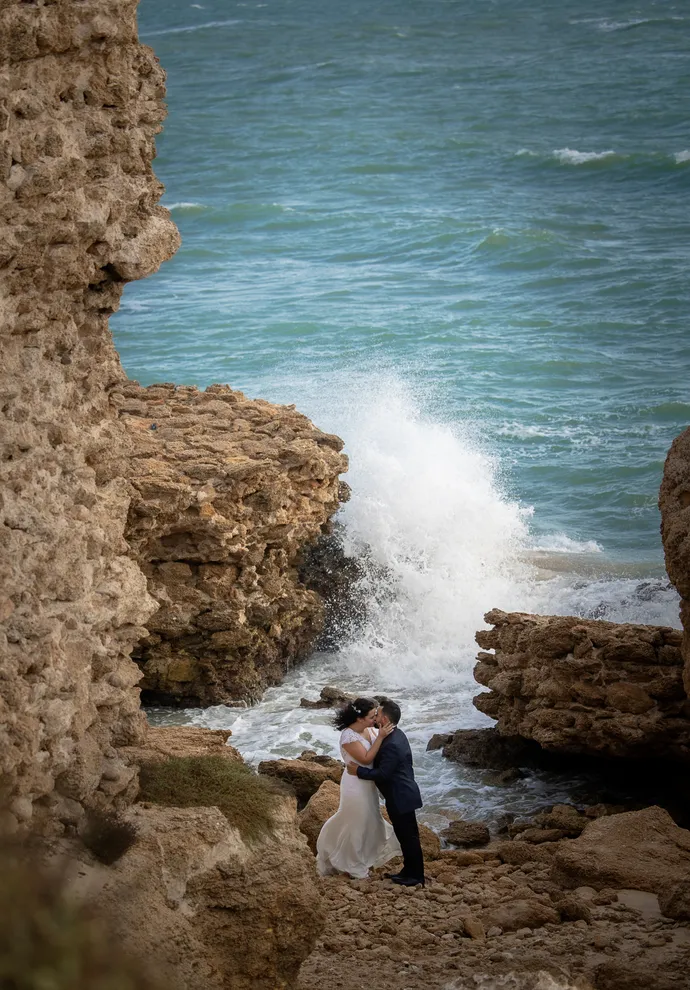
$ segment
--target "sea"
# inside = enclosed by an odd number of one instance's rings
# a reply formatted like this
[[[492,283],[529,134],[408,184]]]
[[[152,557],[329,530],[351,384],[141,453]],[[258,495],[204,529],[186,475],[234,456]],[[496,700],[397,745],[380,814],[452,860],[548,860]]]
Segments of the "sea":
[[[555,800],[576,800],[579,783],[571,777],[536,773],[503,789],[425,749],[432,733],[492,724],[472,706],[475,635],[490,608],[678,625],[678,599],[664,572],[657,500],[665,456],[674,437],[690,423],[690,118],[690,8],[686,2],[595,0],[265,0],[141,0],[139,38],[154,49],[167,73],[167,114],[154,167],[183,243],[177,255],[150,278],[128,285],[111,327],[127,373],[142,383],[227,384],[252,396],[292,404],[345,441],[352,497],[336,518],[346,551],[363,561],[367,618],[330,649],[317,651],[253,706],[150,711],[152,722],[231,728],[233,742],[251,763],[310,750],[338,754],[329,712],[299,707],[328,683],[365,695],[385,693],[400,701],[432,827],[458,816],[495,821],[507,808],[519,814]]]

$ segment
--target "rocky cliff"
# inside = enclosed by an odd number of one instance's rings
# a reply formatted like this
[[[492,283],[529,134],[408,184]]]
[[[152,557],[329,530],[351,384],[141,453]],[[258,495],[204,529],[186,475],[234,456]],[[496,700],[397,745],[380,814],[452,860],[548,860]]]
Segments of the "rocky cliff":
[[[4,824],[72,822],[84,802],[108,804],[131,799],[135,774],[118,758],[117,746],[137,740],[144,728],[136,685],[140,675],[128,657],[156,606],[146,590],[146,580],[124,539],[130,496],[124,477],[99,478],[96,467],[104,446],[119,442],[109,427],[117,413],[108,402],[108,389],[125,380],[108,328],[108,316],[117,308],[124,283],[151,273],[176,250],[179,234],[157,201],[162,190],[151,169],[156,134],[163,118],[164,76],[152,51],[138,43],[134,0],[101,2],[5,3],[0,11],[1,84],[4,107],[0,112],[0,263],[2,460],[0,608],[2,665],[0,684],[0,769],[8,802]]]
[[[192,387],[154,386],[145,389],[130,383],[109,393],[127,439],[126,448],[114,446],[117,456],[102,458],[98,470],[102,480],[128,475],[133,490],[125,537],[147,576],[149,592],[161,606],[147,622],[149,633],[134,652],[143,672],[143,700],[161,703],[200,705],[257,698],[268,685],[280,682],[289,664],[307,653],[323,624],[323,600],[301,582],[296,565],[301,549],[318,539],[348,488],[337,478],[347,467],[340,438],[322,432],[297,410],[247,398],[225,386],[213,386],[203,393]]]
[[[661,532],[667,572],[681,597],[681,609],[680,616],[684,631],[682,649],[685,667],[684,678],[686,690],[690,695],[690,429],[687,429],[675,439],[667,456],[660,490],[659,505],[661,516]]]
[[[496,720],[500,734],[534,740],[547,750],[615,757],[658,757],[687,761],[690,757],[690,707],[682,680],[681,631],[670,628],[513,613],[494,610],[484,617],[494,628],[477,632],[477,641],[482,648],[474,673],[477,681],[491,690],[474,698],[476,707]]]
[[[153,273],[180,243],[177,231],[158,201],[162,188],[151,170],[155,137],[164,116],[164,75],[152,51],[138,43],[134,0],[66,0],[0,4],[3,108],[0,121],[6,140],[0,155],[0,291],[3,364],[0,370],[1,449],[0,564],[0,753],[5,825],[57,831],[78,821],[85,806],[126,806],[136,792],[136,772],[121,759],[120,748],[140,743],[145,730],[138,681],[150,700],[197,704],[255,697],[309,649],[323,622],[323,602],[299,578],[298,552],[322,533],[347,488],[337,478],[347,468],[340,439],[321,432],[291,407],[278,407],[214,385],[205,392],[166,384],[145,389],[126,380],[107,326],[126,282]]]

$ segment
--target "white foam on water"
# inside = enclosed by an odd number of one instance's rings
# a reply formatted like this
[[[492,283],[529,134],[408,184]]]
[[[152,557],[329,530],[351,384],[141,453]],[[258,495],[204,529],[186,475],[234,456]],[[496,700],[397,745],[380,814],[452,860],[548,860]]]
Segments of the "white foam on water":
[[[208,209],[207,205],[201,203],[190,201],[181,201],[169,204],[161,203],[170,211],[179,211],[202,210]]]
[[[506,789],[487,786],[478,773],[445,761],[438,752],[426,754],[426,744],[432,733],[493,724],[473,707],[472,698],[480,690],[472,675],[477,651],[475,631],[485,626],[483,614],[492,608],[553,614],[572,614],[623,621],[648,621],[677,625],[677,596],[660,581],[569,571],[567,557],[588,561],[605,556],[598,543],[576,541],[562,533],[534,538],[530,531],[530,509],[504,494],[498,462],[486,451],[479,434],[469,427],[448,423],[430,411],[429,397],[388,371],[352,372],[305,383],[285,369],[285,379],[274,389],[262,387],[260,392],[280,402],[282,392],[323,429],[345,436],[351,466],[347,479],[354,493],[340,513],[346,552],[357,556],[365,569],[361,589],[368,608],[362,622],[343,637],[338,650],[318,654],[289,673],[283,685],[268,690],[260,703],[251,708],[220,706],[202,711],[163,713],[154,720],[168,724],[190,723],[233,730],[232,741],[249,761],[298,756],[306,747],[337,756],[337,734],[330,724],[331,712],[300,708],[300,697],[316,698],[323,685],[332,684],[361,695],[389,694],[402,704],[405,729],[414,751],[416,771],[425,797],[424,819],[436,827],[459,813],[491,820],[508,805],[518,814],[545,803],[568,800],[569,782],[532,776]],[[566,566],[549,571],[548,558],[566,561]]]
[[[563,148],[563,149],[554,149],[553,154],[562,164],[579,165],[601,160],[617,155],[614,150],[609,150],[601,152],[581,152],[575,149]]]
[[[598,554],[603,552],[602,546],[594,540],[578,541],[561,532],[539,535],[532,540],[532,549],[553,553],[572,554]]]
[[[347,478],[354,494],[338,515],[345,532],[345,552],[366,562],[362,593],[369,606],[366,622],[340,649],[341,670],[349,676],[366,675],[390,687],[409,688],[414,685],[465,684],[474,653],[474,635],[486,610],[494,606],[512,607],[516,585],[529,582],[531,569],[522,558],[529,541],[528,511],[502,494],[498,478],[498,465],[467,428],[444,422],[426,412],[417,392],[394,375],[384,373],[349,377],[346,400],[336,409],[338,390],[328,386],[329,413],[309,410],[314,419],[346,437],[351,466]]]
[[[686,150],[679,152],[674,155],[675,162],[678,164],[682,164],[690,162],[690,150]]]
[[[153,31],[144,32],[140,34],[140,38],[144,39],[152,37],[186,33],[192,33],[211,28],[215,28],[229,26],[234,26],[243,22],[238,19],[231,19],[227,20],[216,20],[199,24],[167,28]]]

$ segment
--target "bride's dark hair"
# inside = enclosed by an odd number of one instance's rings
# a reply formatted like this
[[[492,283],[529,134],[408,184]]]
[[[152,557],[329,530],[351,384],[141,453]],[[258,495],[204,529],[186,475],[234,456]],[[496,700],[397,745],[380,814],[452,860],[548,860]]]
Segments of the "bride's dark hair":
[[[357,698],[337,710],[332,721],[335,728],[339,730],[345,729],[364,716],[373,709],[378,708],[378,703],[375,699],[367,698]]]

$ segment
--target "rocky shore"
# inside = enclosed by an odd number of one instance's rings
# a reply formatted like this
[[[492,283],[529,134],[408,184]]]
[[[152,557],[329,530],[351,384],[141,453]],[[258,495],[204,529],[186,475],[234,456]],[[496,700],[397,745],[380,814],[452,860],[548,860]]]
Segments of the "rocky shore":
[[[0,827],[4,846],[32,841],[31,869],[61,868],[66,895],[54,898],[57,918],[102,911],[119,944],[135,959],[151,958],[167,986],[176,989],[356,987],[365,980],[388,988],[504,986],[519,989],[664,990],[686,986],[690,948],[690,835],[659,808],[595,816],[573,808],[552,808],[531,822],[508,822],[504,832],[490,837],[474,823],[455,822],[443,838],[423,829],[429,879],[426,888],[396,890],[379,876],[366,882],[315,876],[313,850],[318,829],[338,803],[340,765],[313,752],[252,773],[224,734],[201,729],[148,729],[140,700],[186,706],[255,699],[309,651],[322,630],[330,570],[319,547],[348,488],[338,477],[347,467],[339,438],[323,433],[293,408],[250,399],[222,384],[205,390],[166,383],[145,388],[126,379],[107,325],[127,282],[150,274],[177,249],[180,235],[158,201],[163,190],[153,174],[154,140],[164,117],[164,75],[152,50],[138,43],[135,0],[8,2],[0,10],[4,144],[0,152],[0,263],[2,299],[0,573]],[[497,735],[542,752],[635,760],[644,755],[687,767],[690,675],[690,436],[687,430],[669,452],[661,493],[662,531],[669,575],[681,594],[684,631],[493,612],[480,640],[478,708],[497,719]],[[35,923],[35,902],[11,897],[0,931],[13,950],[11,919]],[[71,939],[42,947],[59,954]]]

